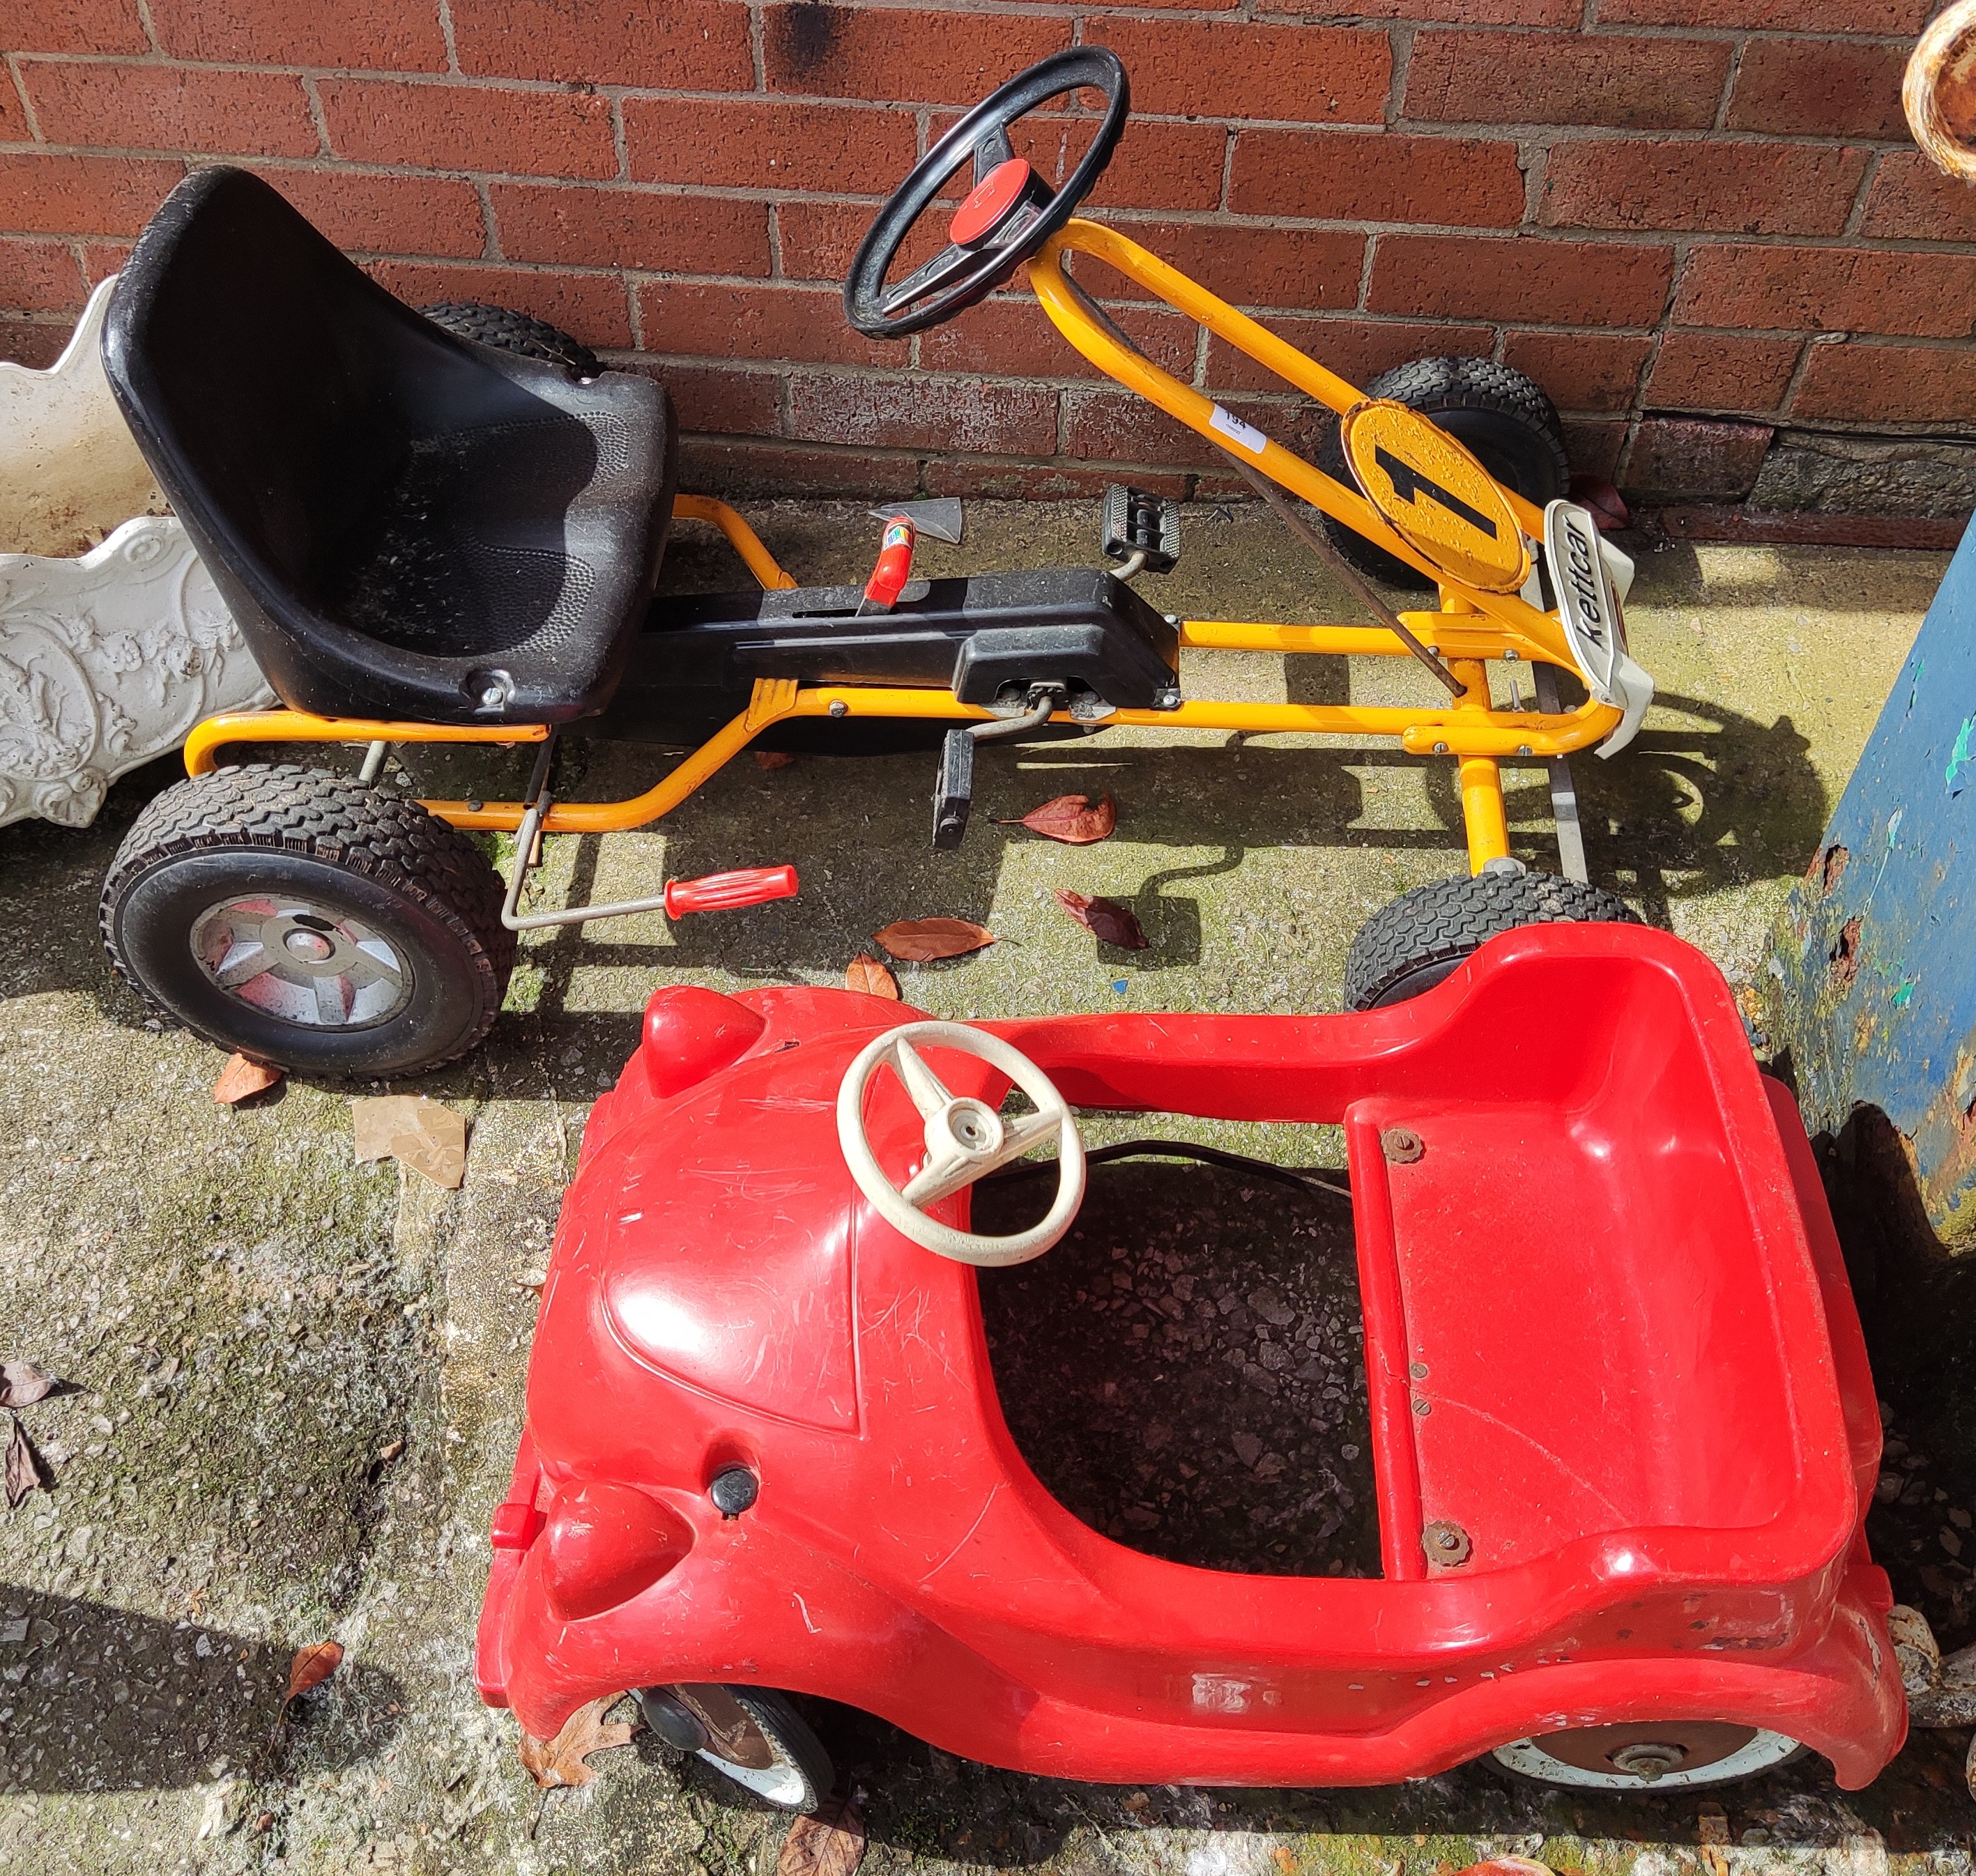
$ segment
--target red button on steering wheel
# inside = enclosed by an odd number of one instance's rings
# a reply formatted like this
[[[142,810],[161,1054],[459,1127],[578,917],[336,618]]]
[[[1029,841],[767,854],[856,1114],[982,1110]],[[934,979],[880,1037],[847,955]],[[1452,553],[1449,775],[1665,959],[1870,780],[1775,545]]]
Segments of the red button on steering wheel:
[[[1129,87],[1123,65],[1108,48],[1086,45],[1059,52],[1029,68],[990,94],[944,135],[881,207],[861,244],[844,289],[846,318],[855,329],[873,338],[899,338],[947,321],[1006,282],[1069,219],[1095,186],[1112,155],[1129,112]],[[1102,92],[1107,104],[1096,133],[1062,189],[1054,191],[1013,149],[1009,132],[1016,123],[1050,100],[1087,87]],[[890,287],[885,278],[920,218],[934,204],[952,173],[972,155],[974,187],[953,219],[948,245],[934,258]]]
[[[955,245],[973,251],[987,242],[1025,205],[1025,199],[1039,194],[1046,203],[1052,193],[1026,159],[1013,156],[996,166],[976,184],[955,213],[950,226],[950,239]]]

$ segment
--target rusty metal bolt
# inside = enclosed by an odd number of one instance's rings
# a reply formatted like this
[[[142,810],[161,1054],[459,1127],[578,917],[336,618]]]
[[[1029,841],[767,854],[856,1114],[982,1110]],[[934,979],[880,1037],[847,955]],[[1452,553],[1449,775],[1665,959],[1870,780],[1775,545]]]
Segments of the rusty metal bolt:
[[[1472,1554],[1472,1544],[1467,1534],[1459,1524],[1450,1520],[1435,1520],[1424,1525],[1421,1536],[1422,1546],[1431,1562],[1448,1568],[1464,1565]]]
[[[1387,1160],[1395,1163],[1414,1163],[1423,1157],[1425,1149],[1424,1143],[1420,1135],[1411,1129],[1394,1127],[1384,1130],[1380,1137],[1382,1150]]]

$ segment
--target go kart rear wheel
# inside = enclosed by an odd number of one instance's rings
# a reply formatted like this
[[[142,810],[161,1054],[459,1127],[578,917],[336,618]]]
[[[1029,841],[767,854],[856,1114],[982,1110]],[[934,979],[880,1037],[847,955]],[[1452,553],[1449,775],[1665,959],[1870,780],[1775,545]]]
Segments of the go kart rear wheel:
[[[1503,870],[1438,881],[1408,892],[1375,913],[1355,936],[1348,953],[1345,986],[1347,1009],[1363,1012],[1405,1001],[1434,987],[1490,938],[1526,925],[1567,922],[1641,923],[1637,915],[1617,896],[1603,889],[1553,875],[1524,871],[1498,862]]]
[[[1514,369],[1484,357],[1431,357],[1411,361],[1382,374],[1364,388],[1368,400],[1391,400],[1423,413],[1467,449],[1497,481],[1541,508],[1566,492],[1570,472],[1561,423],[1551,399],[1535,381]],[[1409,591],[1430,591],[1433,582],[1342,523],[1325,516],[1324,528],[1332,544],[1353,567],[1385,584]],[[1317,448],[1317,466],[1327,474],[1352,486],[1335,419],[1328,423]]]
[[[1783,1734],[1723,1721],[1655,1721],[1568,1730],[1512,1743],[1494,1752],[1494,1764],[1520,1779],[1572,1789],[1618,1792],[1693,1789],[1735,1782],[1780,1766],[1801,1756],[1806,1749]]]
[[[769,1804],[799,1813],[815,1810],[835,1785],[834,1768],[825,1749],[785,1696],[772,1690],[739,1685],[683,1683],[644,1690],[639,1697],[649,1724],[666,1743],[689,1751]]]
[[[515,953],[515,937],[501,924],[502,881],[473,841],[412,801],[332,774],[288,765],[226,768],[181,782],[150,803],[123,842],[103,888],[99,921],[111,964],[157,1011],[221,1046],[293,1073],[374,1077],[422,1072],[467,1052],[485,1036],[500,1007]]]
[[[590,378],[601,375],[605,368],[590,348],[556,327],[512,309],[479,302],[443,302],[419,308],[423,317],[459,337],[519,355],[565,367],[578,377]]]

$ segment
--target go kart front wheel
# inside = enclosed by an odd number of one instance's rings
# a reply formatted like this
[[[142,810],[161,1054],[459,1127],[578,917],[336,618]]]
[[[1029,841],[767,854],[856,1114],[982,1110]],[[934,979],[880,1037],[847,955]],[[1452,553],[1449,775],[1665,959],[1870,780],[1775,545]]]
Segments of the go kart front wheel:
[[[1346,1009],[1361,1012],[1407,1000],[1436,986],[1490,938],[1524,926],[1563,922],[1641,923],[1622,900],[1606,890],[1554,875],[1526,871],[1513,863],[1497,862],[1503,869],[1437,881],[1404,894],[1372,915],[1355,936],[1348,952],[1345,986]]]
[[[648,1726],[665,1743],[689,1752],[772,1806],[795,1812],[813,1812],[828,1796],[835,1784],[835,1771],[827,1752],[785,1695],[772,1690],[738,1685],[683,1684],[641,1690],[638,1697]]]
[[[515,938],[501,923],[502,882],[473,840],[410,800],[335,775],[291,766],[252,765],[219,769],[176,785],[145,808],[123,842],[103,888],[99,921],[110,963],[157,1011],[222,1047],[294,1074],[371,1078],[421,1072],[466,1053],[485,1036],[499,1011],[514,958]]]
[[[1806,1749],[1781,1733],[1724,1721],[1643,1722],[1569,1730],[1517,1741],[1497,1749],[1491,1756],[1495,1765],[1520,1779],[1570,1789],[1616,1792],[1688,1790],[1733,1783],[1776,1768],[1800,1756]]]

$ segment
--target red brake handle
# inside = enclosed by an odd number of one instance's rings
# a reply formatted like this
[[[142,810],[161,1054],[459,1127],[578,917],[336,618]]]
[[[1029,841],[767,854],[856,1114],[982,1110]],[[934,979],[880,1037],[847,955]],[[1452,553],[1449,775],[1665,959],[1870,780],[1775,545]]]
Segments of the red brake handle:
[[[794,867],[785,866],[742,869],[692,879],[668,881],[664,889],[664,907],[667,916],[673,920],[693,913],[733,909],[796,896],[800,885]]]
[[[912,522],[904,517],[896,517],[888,522],[882,538],[881,548],[872,573],[863,591],[866,604],[886,611],[892,608],[910,578],[915,544],[915,532]]]

